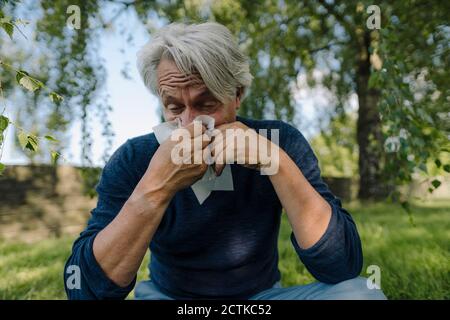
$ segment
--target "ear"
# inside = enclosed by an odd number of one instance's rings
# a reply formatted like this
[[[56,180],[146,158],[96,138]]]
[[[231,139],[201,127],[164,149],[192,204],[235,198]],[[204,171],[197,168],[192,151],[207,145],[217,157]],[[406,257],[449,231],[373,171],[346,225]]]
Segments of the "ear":
[[[241,87],[236,89],[236,109],[239,109],[241,103],[241,99],[243,95],[243,88]]]

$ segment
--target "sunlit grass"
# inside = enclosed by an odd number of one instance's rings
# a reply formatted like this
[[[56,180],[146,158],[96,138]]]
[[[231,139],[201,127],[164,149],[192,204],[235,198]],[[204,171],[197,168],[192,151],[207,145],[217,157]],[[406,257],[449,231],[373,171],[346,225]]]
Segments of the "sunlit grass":
[[[355,205],[348,207],[357,224],[362,239],[364,254],[364,265],[361,276],[370,276],[366,272],[368,265],[378,265],[381,270],[381,287],[389,299],[450,299],[450,207],[449,202],[435,202],[424,205],[416,205],[412,207],[412,217],[415,225],[411,225],[409,216],[400,206],[383,204]],[[298,262],[289,241],[280,241],[280,268],[282,272],[284,286],[307,283],[314,280],[302,264]],[[288,223],[284,220],[282,229],[281,239],[288,239],[290,232]]]
[[[411,225],[408,215],[398,206],[379,203],[367,205],[354,204],[347,207],[356,221],[363,242],[364,254],[364,267],[361,276],[368,276],[366,270],[368,265],[378,265],[381,270],[381,286],[388,298],[393,299],[450,299],[450,202],[436,202],[412,206],[412,213],[415,226]],[[16,242],[0,242],[0,299],[65,299],[62,276],[63,265],[69,254],[74,237],[65,236],[59,239],[50,239],[31,244]],[[288,286],[308,283],[314,280],[298,259],[289,239],[290,229],[287,220],[283,218],[279,245],[280,267],[283,285]],[[148,278],[147,266],[149,255],[147,254],[138,274],[138,281]],[[132,292],[128,298],[134,297]]]

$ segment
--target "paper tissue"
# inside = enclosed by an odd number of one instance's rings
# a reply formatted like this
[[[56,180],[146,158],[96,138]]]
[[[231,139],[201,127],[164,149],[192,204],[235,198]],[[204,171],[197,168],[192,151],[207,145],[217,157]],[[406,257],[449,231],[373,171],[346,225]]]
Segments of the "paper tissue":
[[[202,204],[209,196],[213,190],[220,191],[234,191],[233,182],[230,164],[227,164],[220,176],[216,176],[214,170],[213,165],[210,165],[202,178],[192,185],[191,187],[199,203]],[[173,131],[181,126],[179,119],[177,118],[176,120],[162,123],[154,127],[153,128],[156,139],[160,144],[171,137]],[[215,119],[206,115],[201,115],[196,117],[193,121],[201,121],[207,128],[206,134],[211,134],[215,124]]]

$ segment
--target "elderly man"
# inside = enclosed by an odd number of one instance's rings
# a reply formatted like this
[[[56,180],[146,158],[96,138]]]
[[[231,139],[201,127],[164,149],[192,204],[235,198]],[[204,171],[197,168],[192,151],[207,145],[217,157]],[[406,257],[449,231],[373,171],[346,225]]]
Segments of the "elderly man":
[[[385,299],[379,289],[369,289],[364,278],[358,277],[362,267],[362,248],[356,227],[351,217],[321,179],[317,160],[310,146],[298,130],[282,121],[239,118],[236,113],[252,80],[247,58],[240,50],[228,29],[217,23],[190,24],[172,24],[159,31],[139,53],[138,68],[147,87],[161,98],[165,121],[177,120],[180,126],[189,132],[192,141],[200,139],[200,144],[192,143],[202,150],[214,143],[213,165],[216,175],[220,175],[226,163],[217,160],[228,143],[223,135],[222,140],[205,138],[205,128],[195,131],[193,119],[200,115],[207,115],[215,119],[215,128],[220,131],[239,129],[256,134],[258,129],[279,130],[279,143],[261,138],[276,150],[277,171],[261,175],[266,164],[257,156],[251,160],[249,143],[234,146],[236,154],[245,154],[244,161],[230,164],[234,191],[213,191],[202,204],[196,198],[191,187],[209,169],[205,161],[190,163],[173,163],[172,152],[177,142],[170,138],[159,144],[154,133],[130,139],[115,152],[105,167],[97,187],[98,203],[86,228],[75,242],[64,272],[67,296],[71,299],[124,299],[135,286],[136,275],[147,250],[151,251],[150,280],[139,283],[135,290],[135,298],[141,299]],[[292,229],[291,240],[297,254],[308,270],[318,281],[312,284],[281,288],[277,244],[282,209],[284,209]],[[74,284],[76,270],[79,274],[79,284]]]

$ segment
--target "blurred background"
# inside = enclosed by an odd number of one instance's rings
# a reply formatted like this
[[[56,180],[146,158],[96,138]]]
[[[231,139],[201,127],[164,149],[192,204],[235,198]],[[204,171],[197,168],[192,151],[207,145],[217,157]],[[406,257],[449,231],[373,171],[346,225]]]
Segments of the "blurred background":
[[[365,260],[361,276],[370,277],[370,266],[379,266],[382,288],[389,299],[450,299],[450,100],[449,91],[450,1],[404,1],[266,0],[256,1],[234,0],[156,0],[22,1],[0,0],[0,299],[65,299],[62,274],[64,262],[70,254],[72,242],[84,227],[96,202],[95,186],[102,168],[113,152],[129,138],[149,133],[161,120],[159,101],[144,88],[136,68],[136,51],[151,39],[154,32],[170,22],[193,22],[216,21],[227,26],[249,58],[254,81],[239,113],[246,117],[284,120],[296,126],[310,142],[318,158],[324,179],[354,217],[363,241]],[[288,222],[283,219],[279,245],[282,282],[285,286],[309,283],[314,280],[298,259],[290,243]],[[138,276],[139,280],[148,277],[147,255]]]

